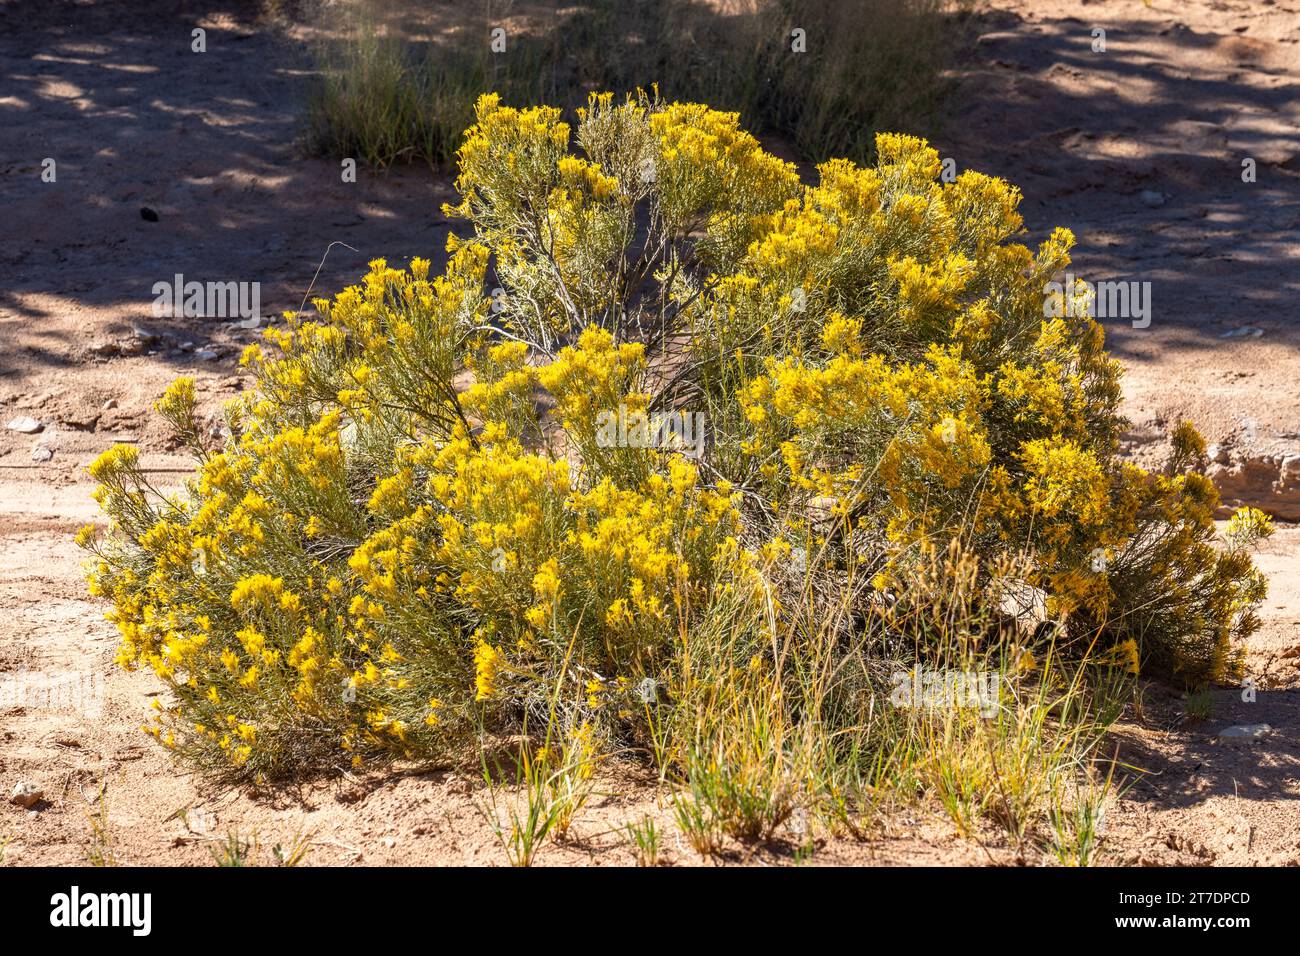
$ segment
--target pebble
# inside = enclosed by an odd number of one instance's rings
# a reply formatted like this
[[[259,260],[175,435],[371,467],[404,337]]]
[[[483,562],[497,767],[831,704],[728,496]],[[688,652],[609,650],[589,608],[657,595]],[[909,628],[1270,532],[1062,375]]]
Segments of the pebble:
[[[208,349],[202,349],[194,352],[194,357],[202,361],[215,361],[218,357],[218,353]]]
[[[11,803],[30,809],[45,798],[43,790],[38,784],[26,781],[21,781],[15,787],[10,799]]]
[[[31,459],[36,462],[43,462],[51,460],[54,455],[53,451],[46,445],[38,445],[33,448],[31,455]]]
[[[1147,206],[1151,208],[1157,208],[1165,204],[1166,199],[1163,193],[1151,190],[1144,190],[1140,195],[1141,201]]]
[[[1257,741],[1262,739],[1271,732],[1271,727],[1267,724],[1251,724],[1247,725],[1236,725],[1225,728],[1219,732],[1219,739],[1236,740]]]
[[[37,420],[28,416],[22,416],[8,421],[7,429],[25,434],[33,434],[42,431],[44,426]]]

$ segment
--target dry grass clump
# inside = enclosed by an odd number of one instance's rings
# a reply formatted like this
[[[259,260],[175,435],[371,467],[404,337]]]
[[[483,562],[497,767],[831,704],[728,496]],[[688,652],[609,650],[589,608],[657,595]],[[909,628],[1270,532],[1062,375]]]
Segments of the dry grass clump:
[[[868,162],[880,129],[931,129],[939,120],[951,87],[942,76],[961,38],[960,4],[934,0],[872,0],[865,2],[794,0],[589,0],[565,6],[464,0],[438,10],[432,22],[426,9],[372,2],[327,5],[315,17],[327,36],[314,47],[319,72],[307,108],[307,145],[315,153],[360,159],[379,167],[401,160],[452,166],[464,130],[472,123],[472,103],[480,90],[494,89],[518,105],[554,104],[572,110],[582,106],[591,90],[657,88],[668,98],[703,101],[740,114],[757,133],[780,135],[811,161],[838,155]]]

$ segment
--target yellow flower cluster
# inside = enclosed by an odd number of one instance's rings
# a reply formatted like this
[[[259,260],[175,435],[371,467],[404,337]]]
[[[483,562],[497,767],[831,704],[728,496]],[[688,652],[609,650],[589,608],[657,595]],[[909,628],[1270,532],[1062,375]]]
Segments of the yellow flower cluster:
[[[939,520],[961,521],[958,511],[943,517],[937,505],[963,497],[949,494],[955,489],[975,490],[989,463],[991,451],[981,413],[987,399],[971,367],[954,352],[934,346],[923,363],[893,366],[881,355],[859,357],[845,351],[816,366],[796,358],[768,361],[765,373],[751,380],[742,394],[741,407],[753,430],[744,450],[753,458],[766,462],[759,468],[779,496],[794,490],[832,502],[835,514],[860,522],[868,517],[895,536],[930,534]],[[833,316],[824,339],[839,340],[854,327]],[[889,507],[882,508],[875,489],[883,488],[889,497]]]

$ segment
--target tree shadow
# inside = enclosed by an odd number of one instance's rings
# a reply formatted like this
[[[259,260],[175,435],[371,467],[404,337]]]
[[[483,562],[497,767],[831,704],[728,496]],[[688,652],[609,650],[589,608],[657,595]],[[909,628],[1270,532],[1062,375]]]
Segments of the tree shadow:
[[[1271,340],[1300,346],[1289,304],[1300,290],[1300,247],[1294,233],[1300,222],[1300,125],[1294,105],[1300,89],[1291,71],[1289,48],[1233,32],[1218,34],[1190,29],[1173,13],[1143,18],[1084,9],[1086,19],[994,11],[977,18],[978,37],[960,68],[963,110],[939,140],[959,165],[1006,177],[1024,191],[1023,207],[1030,242],[1042,240],[1059,223],[1076,232],[1075,272],[1086,279],[1150,282],[1153,311],[1151,328],[1139,330],[1123,319],[1106,322],[1109,348],[1121,358],[1139,358],[1154,348],[1175,353],[1234,348],[1219,337],[1236,326],[1259,326]],[[1243,182],[1243,161],[1253,159],[1256,182]],[[1106,51],[1094,51],[1095,28],[1106,30]]]
[[[93,339],[129,336],[136,322],[150,322],[175,341],[253,340],[259,333],[232,327],[240,315],[154,316],[155,283],[176,281],[259,283],[263,318],[299,307],[318,269],[313,295],[332,293],[358,280],[370,258],[441,257],[446,228],[437,210],[449,189],[422,169],[360,170],[355,183],[344,182],[339,161],[303,158],[298,127],[310,69],[304,41],[260,25],[258,2],[49,4],[21,1],[0,6],[0,120],[7,131],[0,146],[0,197],[8,240],[0,245],[0,377],[16,375],[19,368],[79,365]],[[206,51],[194,52],[191,31],[203,25]],[[53,181],[45,181],[46,160],[52,160]],[[156,212],[156,222],[142,217],[143,206]],[[319,266],[329,244],[338,244]]]

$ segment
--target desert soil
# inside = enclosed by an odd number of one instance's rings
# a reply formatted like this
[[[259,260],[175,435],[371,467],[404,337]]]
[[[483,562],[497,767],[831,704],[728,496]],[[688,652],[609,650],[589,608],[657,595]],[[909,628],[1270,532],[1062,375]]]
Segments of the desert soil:
[[[159,483],[179,483],[190,464],[173,450],[148,408],[175,375],[194,374],[208,410],[245,386],[235,360],[253,333],[221,319],[153,319],[153,282],[173,277],[261,282],[263,315],[298,308],[330,243],[314,292],[329,293],[356,279],[371,258],[439,257],[447,226],[437,211],[450,182],[420,167],[369,173],[343,184],[337,162],[303,157],[295,144],[307,71],[303,31],[262,21],[250,3],[43,3],[0,0],[0,209],[0,271],[0,424],[30,416],[43,427],[31,435],[0,427],[0,680],[0,711],[0,788],[5,798],[20,780],[40,784],[45,798],[30,810],[0,803],[0,860],[11,865],[83,863],[96,848],[127,864],[211,864],[210,848],[231,832],[257,840],[262,861],[297,834],[311,834],[313,864],[499,863],[505,860],[483,812],[485,794],[472,772],[419,770],[360,776],[342,770],[289,791],[249,792],[188,775],[137,729],[161,684],[110,665],[115,638],[102,604],[86,595],[72,532],[98,517],[84,467],[113,442],[134,442]],[[1165,431],[1184,416],[1198,422],[1212,444],[1226,497],[1300,520],[1300,334],[1293,309],[1300,273],[1299,4],[1290,2],[995,0],[976,12],[951,120],[932,140],[960,165],[999,174],[1022,186],[1031,241],[1059,223],[1079,235],[1075,271],[1084,278],[1151,282],[1151,326],[1108,320],[1109,345],[1125,361],[1130,454],[1147,464],[1160,459]],[[1121,725],[1113,740],[1131,785],[1108,813],[1104,860],[1117,864],[1300,864],[1300,527],[1284,522],[1259,559],[1273,585],[1248,656],[1255,700],[1234,689],[1216,690],[1212,716],[1193,722],[1174,692],[1151,685],[1141,713]],[[998,839],[960,840],[939,817],[893,819],[872,842],[836,838],[818,846],[817,863],[1038,863]],[[615,766],[568,839],[543,850],[541,863],[629,863],[622,825],[649,813],[671,834],[671,815],[642,770]],[[44,674],[77,674],[81,708],[11,697]],[[793,831],[761,850],[734,849],[727,862],[789,862],[801,838]],[[1257,744],[1229,745],[1217,736],[1227,725],[1267,723],[1272,732]],[[668,862],[696,863],[695,854],[670,835],[662,855]],[[190,30],[207,29],[207,53],[190,52]],[[41,182],[44,158],[56,160],[57,182]],[[1106,52],[1093,52],[1093,28],[1106,29]],[[1242,182],[1242,159],[1255,160],[1256,182]]]

